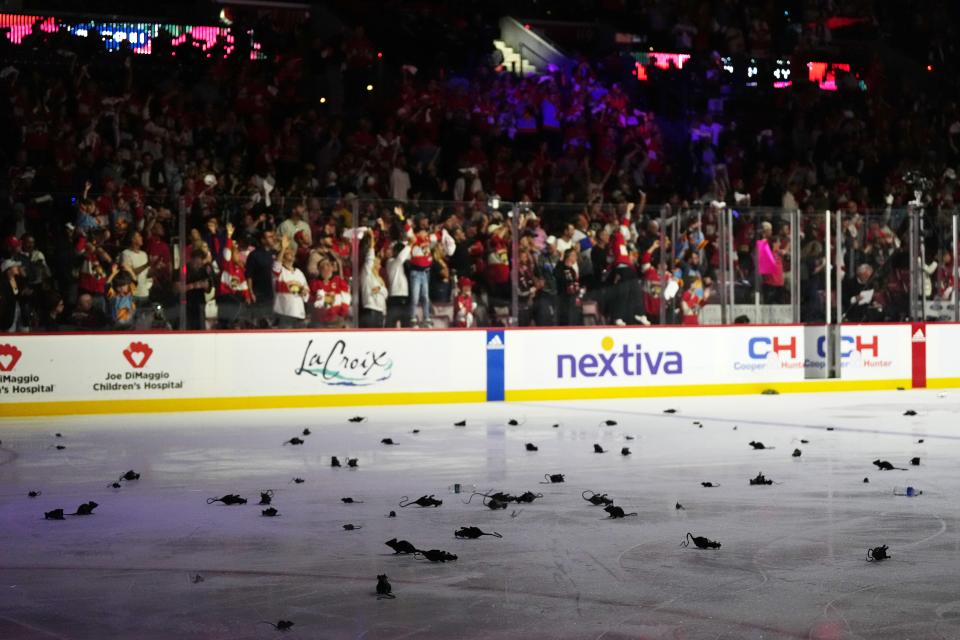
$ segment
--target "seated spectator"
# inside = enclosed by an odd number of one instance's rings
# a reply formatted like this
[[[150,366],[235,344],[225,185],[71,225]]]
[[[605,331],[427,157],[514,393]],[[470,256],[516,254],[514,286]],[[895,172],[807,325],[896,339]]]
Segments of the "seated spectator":
[[[79,296],[73,310],[70,315],[69,321],[70,325],[77,330],[83,331],[90,330],[98,330],[104,328],[106,321],[104,314],[94,303],[93,297],[89,293],[84,293]]]

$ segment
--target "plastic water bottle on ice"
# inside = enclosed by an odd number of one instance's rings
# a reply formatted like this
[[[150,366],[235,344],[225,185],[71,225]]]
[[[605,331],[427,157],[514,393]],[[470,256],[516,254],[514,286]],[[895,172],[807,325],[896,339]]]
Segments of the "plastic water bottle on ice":
[[[911,497],[916,497],[923,494],[923,492],[911,486],[905,487],[894,487],[894,495],[900,496]]]

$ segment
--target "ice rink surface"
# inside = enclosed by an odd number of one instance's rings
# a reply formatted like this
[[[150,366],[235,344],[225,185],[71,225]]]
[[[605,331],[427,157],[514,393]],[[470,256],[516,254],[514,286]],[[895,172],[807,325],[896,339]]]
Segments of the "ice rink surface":
[[[957,421],[960,392],[904,391],[544,403],[208,413],[0,421],[0,638],[8,639],[417,638],[751,639],[755,638],[874,639],[960,638],[960,429]],[[536,502],[493,511],[452,491],[455,482],[468,489],[543,492]],[[460,556],[449,564],[393,554],[383,542],[395,537]],[[581,498],[582,490],[605,492],[634,517],[614,521]],[[59,507],[70,513],[88,499],[100,503],[93,516],[47,522],[42,513]],[[501,533],[503,539],[455,540],[453,530],[470,525]],[[400,497],[427,494],[443,499],[440,508],[397,507]],[[719,541],[719,551],[679,547],[687,531]],[[261,517],[258,492],[270,489],[280,518]],[[375,598],[376,574],[388,574],[396,600]],[[231,493],[251,499],[243,506],[207,505],[205,499]],[[865,562],[867,548],[889,544],[890,561]],[[359,458],[359,469],[330,468],[330,455]],[[116,490],[107,486],[129,468],[143,475]],[[293,620],[293,630],[283,635],[260,621]],[[307,427],[313,432],[301,447],[281,444]],[[870,463],[879,457],[907,470],[879,471]],[[920,497],[895,497],[894,486],[922,489]],[[749,487],[747,483],[760,472],[779,484]],[[547,473],[565,473],[565,484],[540,484]],[[751,439],[776,448],[755,452]],[[346,421],[352,415],[367,416],[360,425]],[[609,452],[593,453],[594,442]],[[379,444],[390,436],[398,446]]]

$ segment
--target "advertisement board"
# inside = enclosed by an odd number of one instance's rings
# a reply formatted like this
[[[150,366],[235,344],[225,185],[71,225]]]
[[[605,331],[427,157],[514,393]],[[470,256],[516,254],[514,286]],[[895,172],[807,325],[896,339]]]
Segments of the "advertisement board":
[[[891,389],[897,387],[960,386],[960,361],[953,357],[960,324],[914,324],[843,325],[840,340],[841,379],[826,379],[826,355],[829,345],[823,327],[794,325],[740,325],[720,327],[583,327],[564,329],[488,329],[432,331],[310,331],[8,335],[0,339],[0,417],[135,412],[516,401],[750,393],[765,391],[807,391]]]
[[[15,403],[85,403],[76,408],[81,411],[98,402],[171,400],[169,410],[176,410],[176,401],[197,408],[191,399],[217,399],[209,408],[230,408],[231,398],[246,407],[257,406],[256,398],[271,398],[261,406],[283,406],[284,399],[308,398],[322,406],[327,398],[369,396],[369,401],[483,401],[487,384],[484,334],[480,332],[389,332],[385,331],[315,332],[268,332],[115,334],[30,336],[14,334],[0,339],[0,401],[6,414],[16,414]]]
[[[853,324],[841,326],[840,346],[841,380],[911,380],[912,374],[911,326],[907,324]],[[808,378],[826,378],[827,352],[830,346],[823,326],[807,326],[805,330],[805,366]]]
[[[508,333],[505,373],[508,400],[532,396],[537,390],[657,387],[700,387],[735,383],[798,382],[803,380],[804,369],[802,328],[793,326],[744,326],[735,327],[671,328],[611,328],[535,331],[512,331]]]
[[[960,386],[960,324],[952,323],[929,323],[925,325],[926,335],[926,376],[928,386],[943,388]]]

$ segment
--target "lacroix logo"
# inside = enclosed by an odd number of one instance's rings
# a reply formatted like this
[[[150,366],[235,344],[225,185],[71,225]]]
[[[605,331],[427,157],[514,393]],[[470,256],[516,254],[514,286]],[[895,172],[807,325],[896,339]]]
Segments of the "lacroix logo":
[[[10,344],[0,344],[0,372],[9,372],[13,370],[23,353],[15,346]]]
[[[635,377],[645,375],[655,376],[661,373],[668,375],[677,375],[683,373],[683,362],[682,353],[675,351],[648,351],[643,349],[641,344],[624,344],[617,349],[613,337],[607,336],[601,340],[601,352],[578,355],[561,353],[557,355],[557,377],[561,379],[581,377]]]
[[[133,368],[138,369],[143,368],[147,363],[152,355],[153,351],[147,343],[134,341],[123,351],[124,357]]]
[[[328,349],[320,346],[315,347],[312,338],[307,344],[299,366],[294,371],[297,376],[305,374],[319,378],[324,384],[338,386],[367,386],[389,379],[392,374],[393,362],[387,351],[378,351],[366,349],[353,350],[349,348],[345,340],[339,339]]]

